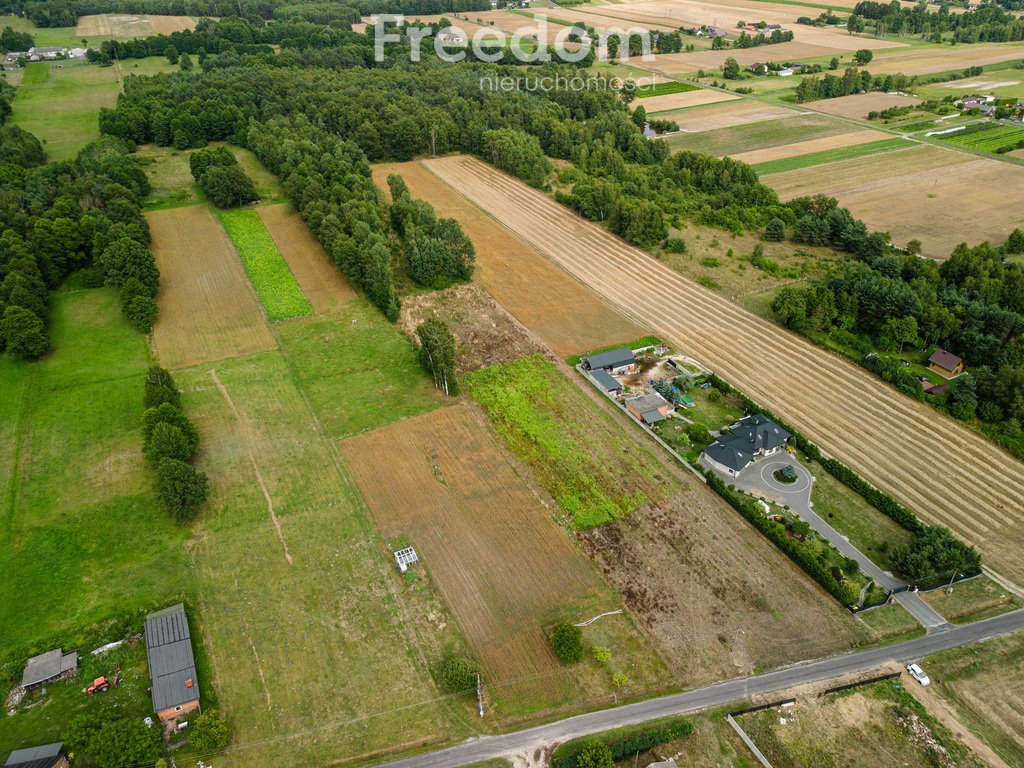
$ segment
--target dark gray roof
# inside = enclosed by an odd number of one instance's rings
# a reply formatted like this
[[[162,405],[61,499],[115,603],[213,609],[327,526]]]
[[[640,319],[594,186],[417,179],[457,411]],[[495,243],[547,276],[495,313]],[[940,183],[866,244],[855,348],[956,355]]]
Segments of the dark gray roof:
[[[156,712],[200,699],[189,627],[183,604],[176,605],[149,615],[145,624],[145,634],[154,708]]]
[[[12,752],[4,764],[4,768],[9,768],[15,766],[19,768],[51,768],[61,756],[63,745],[62,741],[50,744],[22,749]]]
[[[731,428],[730,433],[719,438],[719,442],[725,442],[736,445],[753,454],[759,451],[770,451],[784,446],[791,437],[790,433],[780,427],[762,414],[755,414],[741,419],[735,426]]]
[[[77,669],[78,661],[78,655],[74,652],[64,654],[61,649],[55,649],[45,653],[29,659],[23,674],[22,687],[28,687],[42,683],[57,677],[66,672]]]
[[[666,418],[659,410],[669,403],[657,391],[652,391],[644,395],[632,398],[627,398],[625,404],[631,407],[641,414],[641,418],[645,423],[649,424],[658,423]]]
[[[722,438],[721,438],[704,449],[704,453],[712,460],[730,469],[738,471],[743,469],[753,460],[753,453],[747,451],[741,444],[725,443],[721,442]]]
[[[585,357],[583,359],[584,367],[591,370],[606,368],[615,368],[633,364],[635,360],[632,350],[626,347],[616,349]]]
[[[622,385],[604,369],[602,368],[591,371],[590,376],[606,391],[614,391],[622,388]]]

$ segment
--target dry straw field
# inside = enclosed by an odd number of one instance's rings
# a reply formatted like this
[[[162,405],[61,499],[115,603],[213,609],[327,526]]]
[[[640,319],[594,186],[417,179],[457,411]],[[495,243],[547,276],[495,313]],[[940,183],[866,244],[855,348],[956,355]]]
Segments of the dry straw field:
[[[887,134],[869,129],[852,131],[833,136],[829,136],[743,152],[731,155],[733,159],[744,162],[750,165],[812,153],[858,145],[881,140],[887,138]]]
[[[851,119],[866,119],[869,112],[874,111],[880,111],[892,107],[913,106],[921,103],[922,99],[894,94],[873,92],[803,103],[800,107],[812,110]]]
[[[403,177],[412,195],[430,201],[439,215],[457,218],[476,248],[477,264],[474,279],[514,316],[535,333],[557,354],[564,356],[640,337],[646,332],[615,310],[596,294],[567,275],[539,253],[474,205],[415,162],[373,166],[373,176],[379,187],[387,193],[386,177],[395,172]]]
[[[827,450],[919,512],[927,520],[944,524],[981,549],[988,565],[1006,577],[1024,583],[1024,562],[1018,554],[1024,543],[1021,503],[1024,498],[1024,465],[997,450],[991,443],[921,403],[911,400],[856,366],[836,357],[677,274],[642,251],[629,246],[592,223],[581,220],[543,194],[471,158],[453,157],[423,162],[427,168],[624,311],[707,364],[764,405],[783,414]],[[968,508],[960,500],[973,499]]]
[[[161,277],[161,288],[158,297],[160,313],[153,332],[157,356],[164,368],[175,369],[271,349],[276,346],[240,261],[222,228],[206,206],[186,206],[146,214],[153,236],[152,248]]]
[[[338,309],[355,296],[355,292],[332,263],[321,245],[312,234],[297,212],[285,203],[257,208],[259,216],[302,290],[308,298],[316,313],[330,312]]]
[[[751,100],[743,100],[726,103],[714,104],[696,109],[664,113],[658,117],[672,120],[677,123],[682,131],[693,132],[707,131],[769,120],[789,118],[802,114],[789,108],[774,106]]]
[[[663,111],[699,106],[716,103],[735,100],[740,97],[720,92],[703,89],[672,94],[642,98],[630,105],[634,108],[642,104],[648,114]]]
[[[197,19],[190,16],[105,14],[79,16],[75,34],[80,37],[103,37],[119,39],[143,37],[159,34],[169,34],[176,32],[195,29]]]

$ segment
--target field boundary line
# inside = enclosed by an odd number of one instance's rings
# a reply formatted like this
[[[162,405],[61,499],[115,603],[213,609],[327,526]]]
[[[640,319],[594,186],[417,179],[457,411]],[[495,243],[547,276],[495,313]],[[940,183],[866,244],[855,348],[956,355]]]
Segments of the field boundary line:
[[[744,730],[733,717],[731,713],[726,715],[726,721],[750,750],[764,768],[773,768],[772,765]]]
[[[283,532],[273,506],[273,502],[268,490],[252,449],[251,437],[248,429],[230,394],[217,375],[215,369],[210,369],[210,374],[214,382],[231,409],[237,421],[245,439],[247,454],[266,502],[269,513],[277,535],[282,545],[286,559],[289,565],[293,565],[293,560],[284,537]]]

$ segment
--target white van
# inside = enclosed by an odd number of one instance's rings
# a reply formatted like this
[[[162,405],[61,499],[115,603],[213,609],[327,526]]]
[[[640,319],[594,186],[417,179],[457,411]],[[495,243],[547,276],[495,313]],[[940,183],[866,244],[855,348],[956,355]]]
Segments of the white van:
[[[915,663],[910,663],[906,668],[909,674],[922,685],[926,686],[930,684],[930,679],[921,667]]]

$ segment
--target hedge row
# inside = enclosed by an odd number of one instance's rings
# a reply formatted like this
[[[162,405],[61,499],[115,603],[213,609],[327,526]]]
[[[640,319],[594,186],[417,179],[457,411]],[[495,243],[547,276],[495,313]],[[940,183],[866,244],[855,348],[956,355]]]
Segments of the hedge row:
[[[747,413],[762,413],[791,433],[798,449],[821,466],[839,481],[863,497],[872,506],[910,532],[920,533],[925,526],[917,517],[915,513],[902,505],[889,495],[874,487],[848,467],[835,459],[824,456],[818,447],[806,437],[773,413],[757,404],[741,393],[737,393]],[[726,388],[732,388],[722,382]]]
[[[549,763],[550,768],[578,768],[577,757],[588,744],[596,740],[608,746],[615,761],[631,758],[638,753],[647,751],[658,745],[688,736],[694,731],[693,723],[684,718],[675,718],[652,725],[644,725],[619,729],[592,737],[587,737],[566,742],[554,750]]]
[[[830,569],[799,541],[788,536],[783,525],[769,519],[758,506],[756,500],[750,495],[734,490],[712,471],[708,470],[706,474],[708,485],[781,550],[806,573],[843,605],[848,606],[857,600],[858,592],[852,585],[837,582]]]

